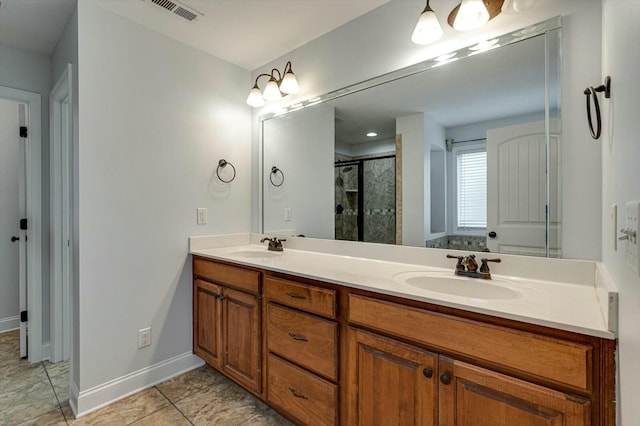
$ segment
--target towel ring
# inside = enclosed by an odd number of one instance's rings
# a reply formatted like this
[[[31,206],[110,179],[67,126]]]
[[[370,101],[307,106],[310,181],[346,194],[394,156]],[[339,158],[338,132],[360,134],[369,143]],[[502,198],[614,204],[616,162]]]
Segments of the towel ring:
[[[593,86],[587,87],[584,92],[586,96],[586,105],[588,125],[591,136],[595,141],[601,137],[602,121],[600,108],[598,99],[597,92],[604,92],[605,98],[610,98],[611,94],[611,79],[608,75],[603,84],[594,88]],[[595,110],[596,120],[596,128],[594,129],[591,111],[591,97],[593,97],[593,102]]]
[[[219,180],[225,183],[229,183],[233,181],[235,179],[236,175],[236,170],[234,166],[229,162],[223,159],[220,159],[216,170],[216,174]],[[228,180],[223,179],[220,175],[220,169],[226,167],[227,165],[231,166],[231,167],[233,171],[233,176]]]
[[[282,186],[284,182],[285,178],[283,173],[280,169],[275,166],[274,165],[271,169],[270,177],[270,181],[273,186],[278,187]],[[282,177],[280,183],[276,184],[273,179],[273,176],[277,174],[279,172]]]

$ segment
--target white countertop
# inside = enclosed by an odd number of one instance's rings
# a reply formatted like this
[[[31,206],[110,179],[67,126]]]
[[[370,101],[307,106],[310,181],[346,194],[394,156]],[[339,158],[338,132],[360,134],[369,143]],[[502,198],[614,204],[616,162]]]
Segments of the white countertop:
[[[191,254],[234,262],[240,264],[375,292],[535,324],[588,335],[611,339],[615,338],[615,333],[607,322],[603,309],[612,310],[606,305],[617,301],[617,297],[611,297],[611,291],[602,292],[602,288],[597,290],[595,277],[589,282],[583,283],[550,281],[517,276],[492,273],[493,280],[466,279],[472,285],[477,282],[483,285],[497,285],[511,289],[518,295],[514,298],[504,299],[491,299],[467,297],[418,288],[407,283],[400,278],[423,272],[454,278],[453,269],[454,263],[448,268],[422,264],[408,263],[289,248],[285,247],[284,252],[268,252],[265,244],[250,244],[258,240],[253,233],[251,238],[236,238],[232,236],[210,237],[206,240],[191,241]],[[500,255],[504,262],[509,260],[510,256]],[[267,257],[260,257],[262,252],[267,252]],[[520,263],[527,260],[517,256]],[[601,297],[607,297],[608,301],[602,302]],[[431,250],[418,248],[412,250]]]

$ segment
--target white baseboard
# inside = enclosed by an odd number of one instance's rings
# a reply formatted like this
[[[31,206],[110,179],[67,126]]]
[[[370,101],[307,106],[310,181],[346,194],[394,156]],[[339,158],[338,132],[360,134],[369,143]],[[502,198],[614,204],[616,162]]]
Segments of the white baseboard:
[[[177,356],[97,386],[80,392],[72,385],[70,392],[70,404],[77,418],[85,415],[133,394],[203,365],[203,360],[196,356],[191,351]]]
[[[0,333],[2,333],[19,329],[20,321],[20,317],[18,316],[14,316],[10,317],[0,318]]]

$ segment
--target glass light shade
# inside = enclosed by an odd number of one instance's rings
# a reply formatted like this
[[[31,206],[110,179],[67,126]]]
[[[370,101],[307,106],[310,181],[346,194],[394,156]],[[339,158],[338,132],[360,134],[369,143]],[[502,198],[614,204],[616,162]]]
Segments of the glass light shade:
[[[443,31],[433,10],[427,8],[420,16],[417,23],[411,38],[414,43],[422,45],[432,43],[440,39],[443,35]]]
[[[246,101],[248,105],[252,106],[253,107],[260,107],[264,105],[265,103],[264,99],[260,90],[257,86],[254,86],[250,92]]]
[[[298,92],[299,88],[297,80],[294,73],[292,71],[288,71],[284,76],[283,80],[280,84],[280,91],[287,94],[294,94]]]
[[[271,101],[281,100],[282,95],[275,79],[271,79],[267,84],[264,90],[263,95],[264,99]]]
[[[489,20],[489,14],[487,8],[482,0],[463,0],[459,7],[458,12],[453,24],[453,28],[458,31],[470,31],[479,28]]]
[[[502,6],[501,11],[506,14],[516,14],[526,10],[530,8],[533,4],[533,0],[505,0]]]

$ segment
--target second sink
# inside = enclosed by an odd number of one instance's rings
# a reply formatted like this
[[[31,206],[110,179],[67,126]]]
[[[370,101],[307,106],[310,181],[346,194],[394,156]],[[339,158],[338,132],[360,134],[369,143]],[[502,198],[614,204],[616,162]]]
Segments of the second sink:
[[[456,276],[451,272],[429,271],[418,271],[414,272],[407,272],[396,274],[393,279],[397,282],[409,285],[413,287],[429,291],[461,297],[490,300],[510,300],[522,297],[522,293],[516,289],[512,288],[508,285],[510,281],[497,278],[490,280],[483,280],[472,278]]]

